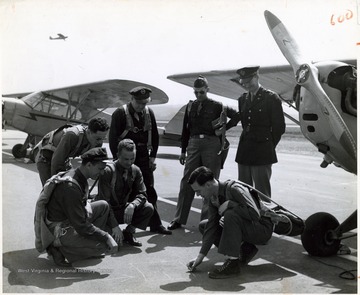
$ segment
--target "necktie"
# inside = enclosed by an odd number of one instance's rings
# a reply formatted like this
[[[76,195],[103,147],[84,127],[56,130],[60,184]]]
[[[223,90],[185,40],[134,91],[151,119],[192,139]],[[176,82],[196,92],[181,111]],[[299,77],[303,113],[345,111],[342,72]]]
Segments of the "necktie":
[[[252,93],[249,93],[251,103],[252,102],[253,102],[254,97]]]
[[[128,178],[127,172],[126,168],[123,172],[123,177],[124,183],[126,183]]]
[[[197,115],[199,115],[202,108],[202,102],[199,102],[199,104],[197,110]]]

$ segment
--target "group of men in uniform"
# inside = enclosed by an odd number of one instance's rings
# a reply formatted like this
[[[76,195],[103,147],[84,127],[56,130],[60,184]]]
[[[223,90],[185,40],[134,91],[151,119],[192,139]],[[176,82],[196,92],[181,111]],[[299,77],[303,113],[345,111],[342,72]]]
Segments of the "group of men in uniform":
[[[49,132],[37,146],[36,162],[44,189],[38,200],[35,218],[36,245],[39,251],[47,251],[58,265],[67,266],[77,260],[114,252],[125,242],[135,246],[141,246],[134,236],[136,227],[145,230],[149,225],[150,231],[168,235],[186,223],[195,192],[203,197],[202,230],[206,242],[197,258],[187,266],[192,270],[199,265],[214,242],[224,255],[228,255],[225,244],[232,243],[234,235],[229,236],[228,223],[235,216],[239,218],[232,222],[239,233],[246,231],[241,220],[249,218],[249,213],[234,210],[246,202],[252,205],[253,211],[250,219],[259,223],[259,227],[269,227],[269,220],[263,220],[260,201],[252,199],[240,189],[235,190],[235,198],[220,192],[218,188],[225,186],[218,181],[227,153],[225,131],[241,122],[243,128],[235,160],[238,164],[238,179],[256,188],[270,197],[271,165],[277,162],[275,148],[285,130],[285,126],[280,99],[274,92],[264,89],[259,82],[258,67],[248,67],[238,70],[240,84],[247,92],[240,96],[238,112],[208,97],[209,86],[206,78],[200,75],[194,82],[195,99],[187,104],[182,130],[180,163],[185,166],[180,188],[175,216],[166,229],[163,225],[156,204],[158,196],[154,186],[155,161],[159,144],[159,137],[154,113],[147,105],[151,99],[151,89],[140,86],[131,90],[131,101],[113,112],[110,127],[102,117],[91,120],[88,126],[70,126]],[[248,232],[237,237],[238,251],[231,251],[233,261],[225,263],[223,267],[209,277],[224,278],[238,274],[240,262],[248,263],[257,252],[255,242],[263,242],[271,237],[271,232],[260,239],[254,239],[255,231]],[[92,202],[88,201],[88,179],[98,180],[98,194]],[[109,144],[114,161],[109,161],[106,151],[101,145],[109,132]],[[70,170],[69,158],[81,155],[82,160],[80,167]],[[120,224],[128,224],[123,231]],[[218,211],[220,217],[212,217]],[[55,184],[50,191],[50,183]]]

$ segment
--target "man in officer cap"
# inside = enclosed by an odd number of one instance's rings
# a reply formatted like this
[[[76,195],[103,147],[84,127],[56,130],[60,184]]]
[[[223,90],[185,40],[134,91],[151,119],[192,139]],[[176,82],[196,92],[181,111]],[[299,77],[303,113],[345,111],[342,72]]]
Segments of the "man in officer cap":
[[[111,124],[109,134],[109,145],[114,159],[117,159],[118,150],[118,144],[121,140],[126,138],[131,139],[136,143],[136,154],[135,165],[139,167],[143,176],[149,202],[154,206],[154,213],[149,223],[150,230],[162,234],[171,234],[171,232],[164,227],[158,212],[156,203],[158,197],[154,185],[154,176],[153,172],[156,168],[155,161],[159,144],[159,136],[155,117],[153,110],[146,106],[151,100],[150,94],[152,92],[150,88],[142,86],[138,86],[129,91],[131,98],[130,102],[116,109],[112,115]]]
[[[194,82],[194,93],[196,97],[195,101],[190,100],[186,108],[183,123],[181,142],[181,155],[179,160],[181,165],[185,165],[183,177],[180,183],[180,188],[175,216],[168,227],[168,229],[173,230],[181,227],[182,224],[186,224],[194,196],[194,191],[187,182],[190,175],[196,168],[203,165],[211,169],[217,178],[219,177],[223,159],[223,155],[218,153],[222,150],[221,132],[218,133],[219,127],[229,129],[229,125],[222,121],[220,125],[212,123],[219,119],[223,113],[226,121],[227,117],[232,118],[236,118],[237,112],[233,109],[223,105],[223,104],[208,97],[209,86],[206,78],[200,75]],[[207,207],[204,203],[201,219],[206,218]]]
[[[46,193],[46,189],[43,190],[37,202],[35,216],[36,248],[41,252],[45,250],[53,257],[55,263],[59,266],[70,266],[70,263],[90,257],[98,256],[105,253],[117,253],[118,245],[111,235],[106,230],[106,226],[108,222],[110,208],[107,202],[102,200],[89,203],[87,201],[89,189],[87,179],[91,179],[96,180],[104,169],[108,158],[106,149],[98,147],[90,149],[81,156],[82,160],[80,167],[65,172],[61,172],[49,180],[47,184],[52,181],[56,185],[51,193]],[[44,240],[45,232],[41,227],[44,222],[55,239],[49,246],[49,242]],[[42,223],[41,218],[46,220]],[[45,197],[48,201],[44,202]]]
[[[269,197],[271,197],[271,191],[270,180],[272,172],[272,164],[277,162],[277,158],[275,149],[285,131],[285,122],[280,97],[274,92],[266,89],[261,86],[259,82],[259,66],[250,66],[239,69],[237,72],[240,86],[249,92],[244,93],[238,98],[239,115],[238,120],[229,123],[236,125],[240,119],[243,130],[240,138],[235,161],[238,163],[238,179],[254,187]]]

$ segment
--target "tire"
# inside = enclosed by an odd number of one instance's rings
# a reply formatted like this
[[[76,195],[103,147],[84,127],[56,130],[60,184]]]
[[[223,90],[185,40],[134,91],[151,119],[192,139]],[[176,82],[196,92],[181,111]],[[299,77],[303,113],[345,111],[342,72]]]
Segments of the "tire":
[[[338,251],[340,246],[340,239],[335,239],[330,237],[330,233],[338,227],[339,223],[335,217],[328,213],[324,212],[320,212],[312,215],[305,221],[305,227],[304,231],[301,236],[301,240],[304,248],[310,255],[323,257],[335,255]]]
[[[12,153],[15,158],[24,158],[26,155],[26,149],[24,150],[22,150],[23,146],[22,144],[16,144],[12,149]]]

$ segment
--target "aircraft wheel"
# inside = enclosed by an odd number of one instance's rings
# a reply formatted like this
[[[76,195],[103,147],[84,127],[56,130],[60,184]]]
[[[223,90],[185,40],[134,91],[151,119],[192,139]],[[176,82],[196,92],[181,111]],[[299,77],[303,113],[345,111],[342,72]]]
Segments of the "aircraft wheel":
[[[323,257],[328,256],[335,255],[339,249],[340,243],[340,239],[334,239],[334,231],[339,225],[339,223],[335,217],[328,213],[324,212],[320,212],[312,215],[305,221],[305,227],[304,231],[301,236],[301,240],[304,248],[310,255]]]
[[[16,144],[12,149],[12,153],[15,158],[24,158],[26,155],[26,150],[22,150],[23,146],[22,144]]]

